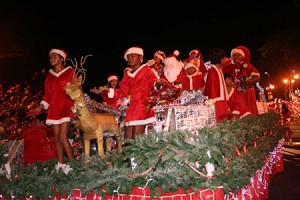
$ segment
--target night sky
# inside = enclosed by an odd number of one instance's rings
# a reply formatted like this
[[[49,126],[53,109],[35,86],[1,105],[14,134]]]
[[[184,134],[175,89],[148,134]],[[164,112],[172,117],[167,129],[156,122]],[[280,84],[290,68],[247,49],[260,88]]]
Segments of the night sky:
[[[251,53],[251,61],[258,69],[262,75],[267,69],[257,65],[261,57],[258,50],[266,41],[270,37],[280,30],[292,26],[299,25],[300,11],[299,1],[293,1],[289,0],[279,3],[272,1],[214,1],[209,1],[205,3],[201,1],[183,1],[179,4],[160,1],[145,1],[135,2],[127,1],[120,3],[114,1],[103,3],[99,1],[90,2],[86,1],[63,3],[59,1],[41,1],[37,3],[23,2],[12,2],[0,3],[0,82],[17,82],[27,80],[35,70],[49,69],[48,53],[51,48],[64,48],[69,54],[68,58],[80,60],[81,56],[92,54],[92,57],[88,57],[85,64],[87,71],[86,81],[83,88],[87,91],[90,87],[106,84],[106,74],[115,73],[121,80],[126,63],[123,57],[124,50],[132,46],[141,46],[144,50],[145,56],[144,61],[153,58],[153,54],[158,50],[163,50],[168,56],[175,50],[179,50],[181,59],[187,58],[190,50],[197,48],[201,50],[205,62],[209,48],[217,47],[223,48],[229,57],[231,49],[239,45],[243,45],[249,48]]]

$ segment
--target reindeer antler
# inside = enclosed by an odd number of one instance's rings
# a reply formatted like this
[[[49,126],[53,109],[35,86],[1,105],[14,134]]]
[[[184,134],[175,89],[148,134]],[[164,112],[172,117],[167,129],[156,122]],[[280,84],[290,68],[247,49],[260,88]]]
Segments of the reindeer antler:
[[[83,56],[81,57],[80,62],[80,68],[78,67],[78,63],[76,58],[74,58],[74,62],[72,59],[68,59],[66,60],[70,60],[70,61],[75,69],[74,71],[75,71],[76,76],[79,76],[79,74],[82,74],[83,77],[81,83],[80,82],[81,86],[84,82],[86,78],[86,71],[87,71],[83,66],[84,62],[85,64],[86,59],[88,56],[92,56],[90,53],[89,55]]]

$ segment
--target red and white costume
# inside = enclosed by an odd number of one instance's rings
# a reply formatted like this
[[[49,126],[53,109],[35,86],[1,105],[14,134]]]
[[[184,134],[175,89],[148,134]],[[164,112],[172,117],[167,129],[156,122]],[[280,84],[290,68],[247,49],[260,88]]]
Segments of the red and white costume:
[[[185,76],[182,81],[182,88],[183,92],[185,90],[189,91],[192,90],[198,90],[203,89],[203,88],[205,84],[204,77],[202,73],[203,72],[195,71],[195,73],[190,75],[186,72]],[[197,71],[197,67],[192,63],[188,63],[187,65],[186,63],[185,70],[186,70],[191,67],[196,69]]]
[[[217,124],[222,118],[227,118],[228,112],[228,106],[227,101],[229,100],[229,96],[228,96],[224,78],[223,72],[216,66],[212,64],[208,66],[208,70],[206,76],[204,77],[205,81],[205,84],[203,94],[209,98],[215,105],[216,112],[216,116]]]
[[[117,106],[118,101],[119,99],[115,97],[113,98],[109,98],[107,93],[102,93],[104,94],[100,94],[102,95],[103,103],[104,103],[109,106],[113,108],[116,108]]]
[[[70,66],[57,73],[52,69],[50,69],[46,77],[45,84],[45,93],[41,102],[45,108],[43,109],[48,109],[47,117],[46,122],[47,125],[56,124],[60,124],[66,122],[71,122],[75,117],[70,108],[75,104],[66,93],[64,89],[68,82],[72,82],[73,78],[75,75],[73,68]]]
[[[255,75],[260,77],[260,73],[258,71],[250,62],[250,54],[249,50],[245,47],[241,46],[239,46],[232,50],[231,55],[236,51],[240,52],[244,55],[244,59],[242,63],[238,64],[233,63],[224,67],[222,72],[227,73],[234,74],[236,79],[238,79],[242,76],[246,77],[246,80],[251,78],[251,77]],[[245,91],[237,91],[238,94],[240,98],[241,108],[240,114],[242,118],[243,117],[249,114],[256,115],[258,115],[258,111],[256,101],[257,100],[254,85],[248,85]]]
[[[229,110],[232,115],[231,116],[230,114],[228,119],[232,119],[234,116],[238,116],[239,119],[241,106],[240,104],[240,100],[238,94],[236,90],[236,88],[231,88],[231,91],[228,91],[229,99],[227,102],[229,109]]]
[[[119,99],[124,97],[128,97],[130,94],[130,103],[127,110],[125,120],[125,126],[145,125],[150,123],[154,123],[156,120],[153,109],[146,109],[148,102],[148,98],[150,94],[150,90],[154,87],[154,84],[157,79],[152,69],[148,65],[144,64],[132,74],[130,70],[125,73],[122,79],[119,84],[120,88],[116,89],[110,88],[108,95],[109,98],[115,98]]]
[[[202,73],[201,72],[197,72],[191,75],[187,75],[183,78],[182,83],[182,90],[199,90],[203,88],[204,86],[204,78]]]
[[[182,81],[185,76],[185,72],[183,67],[183,63],[177,60],[176,56],[180,55],[178,51],[176,51],[170,56],[169,56],[164,60],[163,61],[165,65],[163,69],[163,73],[161,77],[160,78],[165,80],[177,87],[180,88],[182,87]]]
[[[183,61],[183,62],[185,66],[188,62],[189,63],[193,62],[197,68],[197,69],[200,73],[201,71],[203,75],[205,75],[207,71],[206,67],[203,61],[203,57],[201,51],[198,49],[194,49],[192,50],[191,50],[189,54],[189,58],[188,58]]]

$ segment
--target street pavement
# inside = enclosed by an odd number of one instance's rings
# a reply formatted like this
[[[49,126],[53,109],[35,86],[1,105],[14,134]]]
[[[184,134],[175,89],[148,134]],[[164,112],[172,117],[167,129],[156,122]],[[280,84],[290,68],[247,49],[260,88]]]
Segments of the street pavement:
[[[284,142],[283,150],[284,166],[284,171],[273,176],[270,182],[269,189],[269,200],[300,200],[300,122],[297,122],[290,127],[293,134],[291,138],[287,138]]]

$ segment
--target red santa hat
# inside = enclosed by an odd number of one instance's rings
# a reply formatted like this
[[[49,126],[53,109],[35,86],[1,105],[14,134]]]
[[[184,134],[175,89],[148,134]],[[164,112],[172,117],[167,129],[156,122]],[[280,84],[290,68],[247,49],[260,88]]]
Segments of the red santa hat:
[[[194,67],[197,71],[197,68],[195,64],[191,62],[185,65],[185,70],[186,70],[191,67]]]
[[[231,57],[233,57],[233,55],[237,53],[242,55],[244,59],[245,55],[244,51],[240,48],[236,47],[237,48],[232,49],[231,53]]]
[[[107,80],[107,82],[110,82],[112,80],[118,80],[118,77],[114,74],[109,74]]]
[[[194,49],[189,52],[189,56],[196,55],[197,58],[201,57],[201,53],[199,49]]]
[[[127,62],[127,55],[130,54],[134,53],[140,55],[144,56],[142,55],[144,55],[143,49],[139,47],[132,47],[128,49],[127,49],[124,54],[124,58]]]
[[[68,55],[64,49],[59,49],[53,48],[50,50],[49,57],[52,53],[56,53],[63,57],[65,60],[67,56]]]
[[[154,58],[155,56],[161,59],[162,60],[164,60],[166,58],[165,53],[159,50],[154,54]]]

